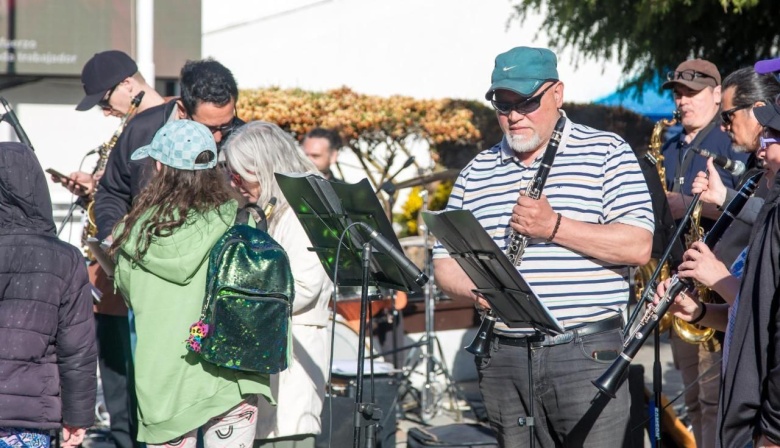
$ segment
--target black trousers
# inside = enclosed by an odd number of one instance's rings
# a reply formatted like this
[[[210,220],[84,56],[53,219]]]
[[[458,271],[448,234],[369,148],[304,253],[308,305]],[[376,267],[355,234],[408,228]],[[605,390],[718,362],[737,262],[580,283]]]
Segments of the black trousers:
[[[98,347],[98,358],[105,404],[110,416],[110,428],[112,438],[117,448],[132,448],[139,446],[134,442],[137,431],[137,414],[132,376],[133,372],[128,318],[124,316],[114,316],[102,314],[95,314],[96,328]]]

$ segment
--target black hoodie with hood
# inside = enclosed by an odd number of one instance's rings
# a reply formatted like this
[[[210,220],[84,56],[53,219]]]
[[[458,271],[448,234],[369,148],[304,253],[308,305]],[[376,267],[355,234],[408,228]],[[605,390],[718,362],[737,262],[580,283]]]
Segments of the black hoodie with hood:
[[[94,409],[96,398],[96,343],[91,292],[84,260],[78,249],[56,238],[51,202],[44,174],[36,157],[30,148],[20,143],[4,142],[0,144],[0,426],[46,430],[59,428],[63,424],[74,427],[90,427],[94,422]]]

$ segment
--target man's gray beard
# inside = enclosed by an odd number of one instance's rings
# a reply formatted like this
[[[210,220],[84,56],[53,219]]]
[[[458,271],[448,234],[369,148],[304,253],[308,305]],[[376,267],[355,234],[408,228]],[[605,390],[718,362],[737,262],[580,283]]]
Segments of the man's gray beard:
[[[749,152],[747,147],[742,145],[732,144],[732,148],[735,152],[740,153],[745,153]]]
[[[525,153],[534,151],[539,147],[541,140],[537,133],[528,138],[523,136],[506,134],[507,143],[512,150],[517,153]]]

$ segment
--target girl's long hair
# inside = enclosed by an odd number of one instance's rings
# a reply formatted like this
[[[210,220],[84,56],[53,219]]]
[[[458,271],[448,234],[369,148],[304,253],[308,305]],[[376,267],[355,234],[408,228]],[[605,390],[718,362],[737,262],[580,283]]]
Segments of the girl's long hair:
[[[242,126],[232,133],[225,146],[224,154],[230,169],[242,177],[246,181],[260,183],[260,191],[257,205],[264,207],[275,196],[277,200],[274,211],[269,219],[269,231],[274,228],[278,218],[289,206],[276,181],[273,173],[303,173],[320,174],[313,162],[308,158],[295,140],[287,133],[275,124],[261,121],[252,121]]]
[[[160,170],[156,171],[150,182],[135,199],[131,211],[118,225],[123,225],[121,232],[113,241],[110,251],[112,257],[134,232],[139,234],[134,248],[126,252],[137,261],[142,259],[155,237],[164,237],[170,235],[189,220],[195,219],[217,209],[228,201],[241,198],[229,185],[226,171],[219,165],[213,169],[197,170],[184,170],[173,168],[163,164]],[[196,163],[206,163],[213,157],[213,153],[205,151],[197,156]],[[135,228],[142,216],[150,209],[156,210],[143,221],[141,228]],[[233,217],[226,217],[226,222],[230,222]]]

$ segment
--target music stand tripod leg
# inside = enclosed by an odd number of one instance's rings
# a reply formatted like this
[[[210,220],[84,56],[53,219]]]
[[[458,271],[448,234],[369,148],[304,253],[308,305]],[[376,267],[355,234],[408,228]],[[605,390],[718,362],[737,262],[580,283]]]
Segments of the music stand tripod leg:
[[[529,431],[529,447],[534,448],[535,446],[535,430],[534,407],[534,403],[535,399],[534,394],[533,364],[532,347],[532,342],[536,341],[540,341],[544,339],[544,335],[537,331],[536,335],[527,337],[527,362],[529,385],[529,395],[528,406],[529,410],[527,416],[518,418],[518,426],[524,427],[528,427]]]

